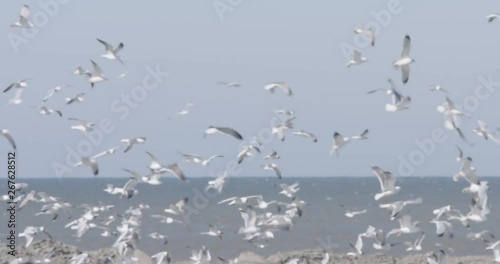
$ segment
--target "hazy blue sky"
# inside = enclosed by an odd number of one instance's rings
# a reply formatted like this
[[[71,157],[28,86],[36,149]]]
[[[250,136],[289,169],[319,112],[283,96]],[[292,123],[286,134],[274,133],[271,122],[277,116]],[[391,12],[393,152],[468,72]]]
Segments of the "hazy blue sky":
[[[148,143],[136,146],[130,153],[100,158],[101,176],[127,176],[120,168],[127,168],[146,174],[149,160],[144,150],[152,151],[165,163],[179,161],[188,177],[201,176],[224,169],[227,163],[236,157],[240,141],[220,135],[203,138],[203,131],[210,125],[233,127],[248,138],[268,128],[275,109],[286,106],[297,113],[296,128],[316,133],[319,143],[288,135],[284,143],[275,139],[263,147],[264,155],[275,147],[283,159],[276,161],[285,176],[319,176],[372,175],[369,165],[376,164],[397,174],[401,165],[400,156],[406,159],[417,147],[414,141],[430,138],[433,130],[443,128],[443,118],[436,110],[437,105],[444,102],[444,94],[429,92],[429,84],[440,84],[452,92],[451,96],[458,104],[474,94],[480,76],[500,81],[500,20],[488,25],[485,15],[500,11],[497,1],[454,1],[453,4],[435,1],[400,1],[398,14],[392,14],[388,25],[382,26],[375,47],[358,48],[370,60],[363,65],[347,68],[341,45],[355,45],[353,27],[376,20],[373,14],[388,9],[388,1],[231,1],[236,5],[222,15],[214,7],[214,3],[225,3],[229,1],[90,1],[68,1],[32,36],[23,35],[21,30],[8,27],[17,17],[23,2],[4,1],[0,10],[1,62],[1,87],[24,78],[34,78],[23,94],[24,102],[20,105],[7,105],[14,92],[0,95],[0,127],[10,129],[18,145],[19,177],[55,177],[52,165],[56,162],[66,165],[67,150],[87,140],[83,133],[68,128],[74,123],[65,118],[72,117],[95,121],[110,119],[114,128],[91,152],[95,153],[120,144],[121,138],[147,136]],[[477,119],[483,119],[493,128],[500,126],[499,110],[500,92],[494,92],[471,111],[472,119],[463,121],[462,127],[475,146],[467,146],[452,132],[446,131],[447,140],[428,156],[422,165],[414,167],[413,175],[452,175],[458,171],[455,144],[459,144],[473,159],[479,175],[498,175],[500,146],[472,134]],[[153,68],[157,67],[171,74],[124,118],[110,106],[142,82],[149,66]],[[366,95],[367,90],[385,87],[387,78],[393,78],[404,95],[411,95],[413,102],[408,112],[386,113],[383,106],[390,100],[384,94]],[[400,54],[405,33],[412,38],[411,56],[417,61],[411,65],[410,83],[403,87],[399,71],[394,70],[391,64]],[[328,155],[334,130],[350,137],[366,128],[370,129],[369,140],[346,145],[339,158]],[[90,58],[101,65],[110,82],[97,84],[93,90],[83,78],[72,73],[77,64],[90,69]],[[47,102],[48,107],[62,110],[65,117],[39,115],[35,108],[51,87],[66,83],[75,86],[65,89]],[[227,159],[214,161],[209,168],[182,163],[177,151],[204,155],[223,154]],[[121,55],[127,66],[98,57],[104,51],[96,37],[114,44],[122,42],[126,45]],[[251,162],[243,162],[240,175],[273,175],[259,168],[264,162],[262,154]],[[280,92],[272,95],[262,88],[272,81],[287,81],[295,93],[290,98]],[[197,100],[191,114],[167,123],[167,117],[183,108],[185,102]],[[42,20],[46,13],[38,1],[25,1],[31,6],[32,16]],[[65,106],[64,98],[85,91],[85,103]],[[78,168],[63,177],[93,177],[89,168]],[[226,89],[215,84],[223,80],[243,83],[241,88]],[[17,53],[9,40],[17,35],[25,38]],[[7,141],[0,139],[1,156],[6,157]],[[123,79],[116,77],[128,69],[136,69]]]

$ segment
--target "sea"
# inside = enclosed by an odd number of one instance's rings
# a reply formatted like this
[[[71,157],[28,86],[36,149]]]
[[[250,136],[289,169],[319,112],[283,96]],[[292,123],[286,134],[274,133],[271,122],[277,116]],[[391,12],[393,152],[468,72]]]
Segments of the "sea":
[[[145,204],[151,207],[143,211],[139,248],[150,255],[166,250],[171,253],[174,260],[187,260],[191,255],[191,251],[205,246],[210,249],[212,256],[231,258],[248,251],[265,256],[280,252],[317,248],[323,248],[335,253],[346,253],[350,250],[349,242],[355,243],[358,234],[363,232],[371,225],[386,232],[400,226],[397,220],[391,221],[389,211],[379,208],[379,204],[422,197],[424,203],[407,206],[401,214],[411,216],[413,221],[418,221],[426,236],[422,244],[424,253],[444,247],[451,255],[491,255],[485,250],[486,244],[480,240],[472,241],[466,238],[466,233],[488,230],[500,237],[500,187],[500,177],[482,177],[481,181],[488,181],[490,187],[488,199],[491,209],[486,222],[472,223],[469,230],[458,222],[453,221],[454,237],[437,237],[434,224],[429,223],[434,216],[432,210],[448,204],[466,214],[470,209],[471,195],[461,192],[468,184],[464,181],[454,182],[451,177],[418,177],[398,178],[401,193],[377,202],[373,197],[380,189],[378,179],[374,177],[304,177],[276,179],[270,178],[235,177],[229,179],[221,194],[212,191],[204,192],[209,178],[191,178],[188,183],[172,178],[163,178],[161,185],[137,185],[138,194],[130,199],[111,195],[103,191],[107,184],[123,186],[128,179],[119,178],[49,179],[27,179],[22,181],[30,185],[25,191],[34,190],[64,199],[73,205],[72,219],[68,220],[63,212],[54,222],[49,215],[34,216],[42,208],[43,203],[31,203],[17,213],[16,218],[19,232],[29,225],[38,226],[43,225],[55,240],[74,245],[85,251],[111,246],[117,237],[101,237],[102,229],[91,229],[80,238],[75,237],[76,231],[63,227],[69,222],[79,217],[83,212],[82,204],[96,205],[99,201],[105,204],[115,206],[110,211],[101,213],[93,222],[100,226],[99,221],[110,215],[121,214],[129,208]],[[306,202],[302,215],[294,220],[291,230],[287,231],[280,230],[274,233],[275,237],[263,249],[243,240],[237,229],[244,224],[238,207],[218,204],[221,200],[235,196],[262,195],[266,201],[275,200],[288,203],[291,199],[279,193],[281,183],[291,184],[299,182],[298,199]],[[184,197],[188,198],[189,215],[182,217],[172,216],[186,224],[163,224],[149,215],[164,214],[162,210]],[[421,234],[405,234],[389,238],[388,242],[413,242]],[[223,232],[223,239],[199,234],[209,230],[209,225],[217,225]],[[344,217],[344,210],[339,204],[355,210],[367,209],[367,213],[351,218]],[[387,254],[398,256],[408,254],[405,244],[395,245]],[[373,247],[373,239],[365,239],[363,251],[367,254],[378,253]],[[3,210],[0,234],[5,240],[7,231],[7,212]],[[166,235],[169,241],[165,246],[162,241],[152,239],[147,235],[154,232]],[[270,205],[266,210],[254,209],[259,213],[269,212],[277,213],[278,206]],[[115,232],[118,220],[108,227]],[[35,236],[35,241],[46,237],[42,234]],[[18,243],[25,244],[24,238],[19,238]],[[5,191],[6,183],[0,187]]]

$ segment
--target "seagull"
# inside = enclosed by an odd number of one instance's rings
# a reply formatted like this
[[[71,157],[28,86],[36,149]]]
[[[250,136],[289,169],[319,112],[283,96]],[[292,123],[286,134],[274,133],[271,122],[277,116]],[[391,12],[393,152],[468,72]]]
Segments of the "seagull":
[[[396,242],[398,243],[388,243],[387,244],[386,239],[383,235],[383,234],[377,232],[375,236],[375,241],[377,242],[373,243],[373,245],[374,249],[378,250],[382,250],[387,251],[391,249],[393,247],[402,243]]]
[[[391,211],[391,220],[394,220],[404,208],[406,205],[415,204],[421,204],[424,200],[420,197],[415,199],[402,201],[398,201],[391,203],[378,205],[381,208],[387,209]]]
[[[155,259],[156,260],[156,264],[169,264],[171,263],[171,259],[170,255],[167,251],[163,251],[151,256],[151,259]]]
[[[81,66],[77,66],[75,70],[74,69],[73,74],[78,75],[85,75],[90,72],[86,70],[84,70]]]
[[[167,216],[161,215],[151,215],[152,218],[160,219],[160,223],[166,224],[170,224],[175,223],[181,224],[184,223],[180,221]]]
[[[184,198],[183,198],[174,204],[170,204],[168,208],[163,211],[166,213],[176,215],[182,215],[184,212],[184,207],[187,203],[189,199],[186,197]]]
[[[394,175],[390,172],[389,171],[385,171],[379,167],[375,166],[370,167],[372,170],[376,175],[378,177],[382,192],[375,195],[375,200],[379,200],[379,199],[397,194],[400,190],[400,186],[396,186],[396,179]]]
[[[366,28],[359,26],[355,28],[354,31],[356,34],[360,34],[366,36],[369,40],[372,47],[375,45],[375,35],[374,31],[370,28]]]
[[[396,61],[393,64],[396,69],[401,69],[402,73],[402,80],[405,85],[407,83],[409,79],[410,67],[409,67],[411,63],[415,62],[415,60],[414,59],[409,57],[409,53],[411,48],[411,43],[410,36],[406,35],[404,39],[403,45],[403,49],[401,53],[401,57]]]
[[[446,90],[439,85],[429,85],[431,91],[440,91],[445,93],[449,93],[450,92]]]
[[[497,138],[495,134],[488,129],[487,125],[484,121],[480,120],[478,120],[479,127],[472,130],[478,135],[481,136],[485,139],[488,140],[488,139],[492,139],[495,143],[500,144],[500,139]]]
[[[298,182],[293,183],[295,184],[290,185],[284,184],[285,183],[278,185],[280,186],[282,190],[279,194],[282,194],[288,197],[288,198],[292,198],[295,194],[296,192],[300,190]]]
[[[356,216],[357,215],[365,214],[368,211],[365,209],[358,211],[354,211],[349,209],[342,204],[339,204],[339,206],[343,208],[345,210],[345,214],[344,215],[348,218],[352,218]]]
[[[280,159],[280,157],[275,149],[272,149],[270,154],[269,154],[264,157],[265,160],[272,159]]]
[[[269,170],[274,171],[278,178],[278,179],[282,179],[282,175],[280,170],[276,164],[274,163],[271,163],[263,165],[260,167],[263,168],[265,170]]]
[[[481,184],[477,176],[471,166],[472,162],[472,158],[468,157],[464,160],[463,159],[462,165],[459,172],[453,176],[453,181],[458,181],[460,177],[464,178],[466,180],[470,183],[473,184],[477,185]]]
[[[360,134],[352,137],[352,139],[360,140],[364,140],[368,139],[367,136],[367,134],[370,132],[368,131],[370,130],[366,129]]]
[[[90,122],[88,121],[82,120],[75,118],[68,118],[68,120],[70,120],[77,121],[77,125],[71,126],[71,129],[78,130],[84,132],[89,132],[93,131],[93,127],[95,124],[94,122]]]
[[[88,80],[89,84],[90,83],[92,88],[93,88],[95,84],[103,81],[107,81],[108,79],[105,77],[104,76],[102,70],[99,65],[97,65],[92,59],[91,61],[93,68],[93,72],[87,72],[83,73],[87,76]]]
[[[226,203],[229,205],[248,205],[249,201],[252,199],[263,199],[262,195],[250,195],[252,196],[238,197],[233,197],[226,199],[223,200],[217,203],[220,204]]]
[[[99,172],[99,170],[97,162],[94,158],[90,157],[82,157],[81,161],[75,165],[75,167],[80,166],[86,166],[91,168],[94,175],[95,176],[97,176]]]
[[[369,60],[365,57],[362,57],[361,53],[359,51],[355,50],[354,49],[353,54],[351,60],[350,59],[346,65],[346,67],[349,67],[353,65],[359,65]]]
[[[246,146],[238,153],[237,158],[238,160],[238,164],[241,164],[244,160],[245,158],[250,157],[255,155],[250,151],[253,149],[251,146]]]
[[[295,112],[290,110],[285,107],[284,108],[275,110],[275,113],[279,115],[284,115],[289,117],[293,117],[295,113],[293,113]]]
[[[405,250],[408,251],[420,251],[422,250],[422,246],[421,246],[423,239],[424,241],[425,235],[423,232],[420,237],[416,239],[414,243],[408,242],[404,243],[409,247]]]
[[[62,116],[62,112],[60,110],[56,110],[48,108],[47,107],[42,105],[41,107],[40,105],[40,112],[38,112],[42,115],[51,115],[57,113],[61,118]]]
[[[47,94],[42,100],[43,104],[44,103],[49,99],[56,93],[61,91],[63,87],[71,87],[71,85],[59,85],[61,86],[57,86],[49,90]]]
[[[409,96],[404,96],[396,90],[394,89],[391,94],[392,99],[392,103],[388,104],[387,103],[385,108],[387,112],[393,112],[405,110],[409,109],[409,105],[411,102],[411,97]]]
[[[52,241],[52,238],[49,233],[48,233],[45,231],[43,226],[38,227],[28,226],[27,226],[22,233],[19,234],[19,237],[25,237],[26,239],[25,249],[26,247],[27,249],[32,242],[34,238],[33,236],[37,234],[38,232],[42,232],[45,233]]]
[[[394,83],[392,79],[388,78],[389,87],[387,88],[381,88],[373,90],[367,92],[367,94],[371,94],[379,91],[383,91],[387,94],[385,95],[389,95],[393,94],[394,90],[396,89],[396,85]]]
[[[179,163],[175,162],[168,165],[162,167],[158,172],[162,173],[167,172],[168,172],[175,175],[177,178],[184,182],[187,182],[187,179],[184,173],[181,168],[178,164]]]
[[[112,148],[97,154],[91,157],[82,157],[80,162],[77,163],[73,166],[76,167],[84,166],[89,167],[92,169],[94,176],[98,176],[99,168],[97,162],[97,158],[98,158],[109,155],[114,154],[116,150],[116,148]]]
[[[198,155],[192,154],[182,154],[182,155],[184,158],[186,163],[195,163],[200,164],[203,166],[208,166],[211,161],[216,158],[220,158],[225,156],[221,155],[213,155],[206,159]]]
[[[273,135],[276,134],[278,138],[282,141],[286,140],[285,139],[285,134],[288,129],[292,129],[294,124],[292,122],[295,118],[296,117],[292,117],[272,128],[271,132]]]
[[[236,82],[232,82],[220,81],[221,82],[217,82],[217,84],[221,85],[227,88],[229,88],[240,87],[241,85],[241,84]]]
[[[67,106],[68,105],[69,105],[76,102],[83,102],[84,100],[83,95],[84,97],[85,93],[79,93],[74,96],[72,97],[65,98]]]
[[[156,232],[154,232],[148,235],[148,237],[149,237],[156,240],[162,240],[165,242],[162,244],[166,245],[168,242],[167,237],[168,236],[159,234]]]
[[[229,135],[239,140],[243,140],[243,138],[240,133],[233,129],[228,127],[219,127],[209,126],[204,132],[204,137],[206,137],[206,135],[209,135],[217,133]]]
[[[484,236],[488,236],[492,239],[496,237],[488,230],[483,230],[483,231],[476,233],[471,232],[467,233],[466,237],[471,240],[476,240],[480,239]]]
[[[432,223],[436,225],[436,235],[439,237],[443,237],[445,233],[448,233],[450,238],[453,238],[453,229],[451,223],[447,221],[441,220],[433,220],[429,222]]]
[[[221,173],[213,180],[209,181],[207,187],[205,188],[205,192],[206,191],[210,189],[216,189],[219,194],[221,193],[225,183],[225,181],[228,175],[227,171],[225,171]]]
[[[23,89],[21,88],[26,88],[28,85],[27,81],[32,80],[30,79],[25,79],[14,83],[12,83],[9,85],[4,89],[3,93],[5,93],[12,89],[12,88]]]
[[[405,215],[400,218],[399,219],[400,228],[394,229],[387,233],[387,238],[394,234],[397,234],[398,236],[402,234],[407,234],[421,232],[420,228],[416,226],[418,225],[418,221],[414,222],[411,221],[411,216],[407,215]]]
[[[498,13],[493,13],[486,16],[486,19],[487,17],[489,23],[493,22],[496,19],[500,18],[500,14]]]
[[[428,254],[426,258],[428,264],[445,264],[446,262],[446,255],[444,251],[443,250],[439,250],[439,253],[434,253]]]
[[[281,89],[286,95],[291,96],[293,94],[291,89],[287,83],[283,82],[275,82],[264,86],[265,91],[266,90],[268,90],[272,93],[274,93],[274,90],[277,88]]]
[[[346,137],[344,137],[340,134],[338,132],[334,132],[333,138],[333,140],[334,138],[332,147],[330,151],[330,155],[332,155],[335,153],[336,156],[339,156],[339,152],[340,148],[341,148],[349,142],[350,138]]]
[[[206,235],[218,237],[220,239],[222,239],[223,233],[222,231],[215,226],[211,225],[209,225],[209,231],[205,232],[204,232],[199,233],[202,235]]]
[[[119,52],[123,49],[124,45],[123,43],[119,43],[117,47],[115,48],[110,44],[100,39],[97,39],[100,43],[104,45],[105,49],[105,54],[101,55],[101,57],[111,60],[117,60],[122,64],[124,64],[120,57],[118,55]]]
[[[185,115],[189,114],[190,113],[190,109],[195,103],[196,102],[192,101],[187,103],[186,104],[183,109],[183,110],[178,112],[174,114],[168,118],[168,121],[172,121],[172,119],[178,116]]]
[[[126,147],[124,151],[123,152],[125,153],[129,151],[135,144],[144,144],[146,141],[146,137],[137,137],[133,138],[127,139],[122,139],[121,142],[126,144]]]
[[[9,130],[5,129],[2,129],[1,131],[1,135],[5,137],[8,141],[13,149],[16,150],[16,144],[13,138],[10,134]]]
[[[349,243],[350,247],[355,251],[351,252],[349,252],[348,251],[347,256],[358,256],[363,255],[364,252],[362,251],[363,245],[362,236],[360,235],[358,235],[356,242],[354,245],[351,243]]]
[[[293,135],[304,137],[310,138],[313,141],[311,142],[316,142],[318,141],[316,136],[313,134],[309,132],[307,132],[303,130],[298,130],[300,131],[292,132]]]
[[[35,26],[29,21],[30,13],[31,13],[30,8],[28,5],[24,4],[21,10],[18,21],[17,21],[12,24],[11,23],[11,27],[23,28],[27,29],[32,28]]]

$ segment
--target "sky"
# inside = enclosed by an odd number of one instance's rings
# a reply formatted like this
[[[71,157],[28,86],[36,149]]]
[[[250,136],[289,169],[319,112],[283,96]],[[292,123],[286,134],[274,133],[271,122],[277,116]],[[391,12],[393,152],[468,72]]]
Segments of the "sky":
[[[273,176],[272,172],[262,170],[263,157],[275,148],[282,158],[276,161],[284,177],[307,176],[372,176],[370,165],[376,165],[402,176],[453,176],[461,166],[456,160],[458,144],[472,159],[479,176],[498,176],[500,169],[496,157],[500,151],[500,145],[485,140],[472,133],[478,119],[484,120],[493,129],[500,126],[498,111],[500,92],[494,92],[500,85],[500,21],[487,23],[486,15],[500,10],[495,1],[445,3],[433,1],[299,1],[295,0],[259,1],[230,0],[204,1],[77,1],[73,0],[27,1],[36,29],[35,33],[9,27],[17,18],[23,2],[6,1],[0,10],[1,74],[0,87],[27,78],[32,79],[23,93],[23,103],[18,105],[7,104],[15,92],[0,94],[0,128],[9,129],[17,143],[18,178],[43,177],[93,177],[89,168],[72,168],[75,157],[93,155],[115,146],[121,147],[117,154],[99,159],[100,177],[128,177],[123,168],[147,174],[149,159],[145,151],[153,153],[165,164],[179,162],[188,177],[212,176],[233,164],[243,142],[221,134],[203,137],[203,131],[210,125],[235,128],[248,140],[258,135],[263,143],[261,154],[243,162],[231,176]],[[438,84],[450,91],[450,97],[472,116],[462,120],[461,127],[472,144],[466,144],[452,131],[444,130],[442,115],[435,110],[445,99],[445,93],[429,91],[432,84]],[[279,120],[272,110],[285,107],[296,112],[295,130],[301,129],[314,133],[318,138],[318,143],[288,134],[284,142],[269,137],[270,127]],[[387,87],[387,78],[393,79],[401,93],[412,97],[410,110],[394,113],[385,112],[385,105],[391,99],[382,93],[367,95],[366,91]],[[410,55],[414,58],[408,83],[403,86],[400,72],[391,66],[400,55],[405,34],[411,35],[412,47]],[[110,81],[97,84],[92,90],[84,77],[72,74],[78,64],[89,70],[91,58],[99,64]],[[368,128],[368,140],[351,142],[342,149],[339,157],[329,156],[334,130],[345,136],[355,135]],[[39,115],[37,108],[49,89],[61,84],[71,84],[46,102],[46,107],[61,110],[64,117]],[[120,52],[125,65],[99,57],[104,51],[96,37],[115,45],[122,41],[126,47]],[[215,161],[208,167],[184,163],[179,153],[204,155],[221,154],[226,157]],[[70,129],[70,117],[97,122],[99,132],[89,135]],[[372,47],[352,31],[358,24],[376,27],[376,45]],[[267,83],[286,81],[295,93],[290,97],[278,91],[274,95],[263,89]],[[148,141],[123,155],[122,138],[146,136]],[[346,68],[347,57],[354,47],[369,59],[364,64]],[[181,110],[188,101],[196,101],[189,114],[167,122],[168,117]],[[85,92],[84,102],[65,106],[65,98]],[[227,88],[217,85],[217,81],[236,81],[243,85],[237,88]],[[5,158],[10,148],[6,140],[0,140],[0,155]],[[144,78],[156,85],[148,91],[142,86]],[[485,96],[484,79],[494,83]],[[161,71],[162,75],[151,75],[151,71]],[[117,77],[128,71],[124,78]]]

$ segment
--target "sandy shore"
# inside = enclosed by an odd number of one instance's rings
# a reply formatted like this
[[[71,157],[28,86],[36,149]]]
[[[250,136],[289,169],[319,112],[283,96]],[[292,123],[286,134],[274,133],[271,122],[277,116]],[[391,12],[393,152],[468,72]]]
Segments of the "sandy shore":
[[[51,259],[51,263],[56,264],[68,264],[73,255],[82,253],[79,249],[73,246],[58,242],[54,242],[47,240],[35,241],[28,249],[18,249],[18,256],[23,258],[23,263],[32,263],[51,251],[55,248],[56,249]],[[290,252],[280,252],[268,257],[263,257],[250,252],[240,253],[238,264],[280,264],[285,263],[295,258],[299,258],[301,264],[316,264],[320,262],[323,256],[323,250],[302,250]],[[380,254],[357,257],[349,257],[336,255],[331,258],[329,263],[350,264],[383,264],[393,263],[410,264],[426,264],[426,259],[425,254],[405,256],[406,257],[393,257]],[[446,264],[494,264],[493,256],[488,255],[484,256],[476,256],[458,257],[448,256],[446,260]],[[93,264],[99,264],[104,263],[107,258],[114,260],[116,257],[116,251],[110,248],[87,252]],[[7,255],[7,249],[4,243],[0,247],[0,263],[9,263],[13,258]],[[138,250],[135,253],[140,260],[140,264],[151,264],[153,263],[146,254]],[[215,259],[213,263],[221,263],[216,256],[211,256]],[[183,261],[175,263],[185,264],[192,263],[192,261]]]

